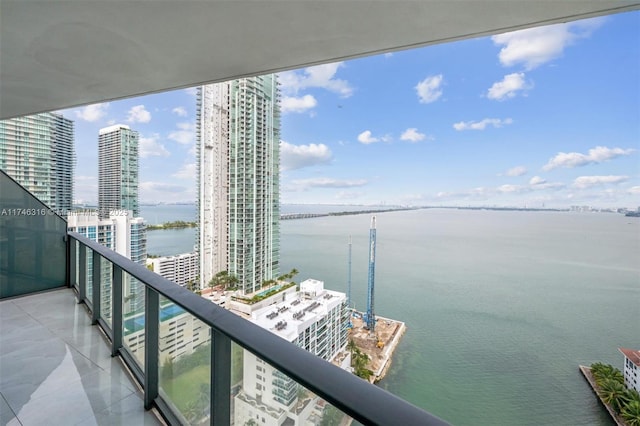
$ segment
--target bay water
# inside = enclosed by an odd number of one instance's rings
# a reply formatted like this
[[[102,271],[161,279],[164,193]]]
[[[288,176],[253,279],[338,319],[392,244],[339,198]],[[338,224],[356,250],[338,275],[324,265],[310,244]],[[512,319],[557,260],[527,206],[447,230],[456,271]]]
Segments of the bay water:
[[[377,214],[377,250],[375,284],[375,314],[406,322],[407,331],[395,353],[391,370],[378,385],[456,425],[604,425],[613,424],[578,371],[578,365],[601,361],[622,368],[623,358],[617,347],[640,348],[640,219],[612,213],[591,213],[428,209]],[[313,278],[324,281],[329,289],[347,292],[348,272],[348,239],[352,236],[351,297],[356,309],[366,310],[370,214],[281,221],[281,272],[299,269],[298,280]],[[172,254],[192,250],[195,233],[178,235],[173,230],[148,232],[149,253],[172,250]],[[190,220],[176,216],[166,220]]]

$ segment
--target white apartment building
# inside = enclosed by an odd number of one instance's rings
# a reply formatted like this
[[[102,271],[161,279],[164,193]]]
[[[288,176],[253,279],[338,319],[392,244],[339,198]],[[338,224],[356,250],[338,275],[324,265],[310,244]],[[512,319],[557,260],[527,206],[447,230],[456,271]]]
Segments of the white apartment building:
[[[168,360],[175,361],[184,356],[190,355],[199,348],[211,342],[210,328],[174,303],[162,305],[160,309],[159,340],[159,363],[162,368],[166,368]],[[143,365],[145,353],[145,334],[144,330],[145,320],[144,313],[139,313],[125,317],[123,324],[123,344]]]
[[[165,278],[183,287],[187,287],[190,282],[196,283],[198,275],[198,258],[196,252],[192,252],[169,256],[163,256],[152,258],[147,258],[146,263],[152,270]]]
[[[318,280],[308,279],[300,284],[300,291],[290,295],[286,300],[253,312],[250,321],[328,361],[333,360],[338,354],[346,349],[347,339],[348,312],[346,308],[346,294],[324,289],[324,283]],[[236,424],[245,424],[252,419],[256,424],[271,426],[312,424],[321,418],[323,402],[302,389],[298,384],[247,351],[244,351],[242,388],[234,399],[234,418]],[[346,357],[342,362],[341,367],[346,369],[350,364],[350,357]]]
[[[625,348],[619,348],[619,350],[624,356],[624,366],[623,373],[625,386],[629,389],[634,389],[640,393],[640,350],[629,349]]]

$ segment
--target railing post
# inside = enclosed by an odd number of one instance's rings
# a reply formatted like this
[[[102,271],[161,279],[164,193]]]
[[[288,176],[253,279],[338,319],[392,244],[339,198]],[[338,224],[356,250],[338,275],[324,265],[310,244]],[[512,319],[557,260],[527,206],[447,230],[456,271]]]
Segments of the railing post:
[[[73,238],[67,235],[67,243],[68,257],[67,255],[68,263],[68,285],[73,288],[73,287],[79,285],[76,281],[77,271],[77,252],[76,254],[78,242]]]
[[[112,349],[112,356],[116,356],[122,347],[123,321],[123,291],[122,287],[123,279],[123,272],[121,268],[113,263],[112,270]]]
[[[78,292],[78,303],[84,303],[86,298],[87,277],[86,272],[87,267],[86,260],[87,246],[79,242],[79,269]]]
[[[231,424],[230,404],[231,390],[231,372],[232,368],[231,345],[231,340],[225,335],[212,328],[211,358],[211,377],[210,400],[211,402],[210,425],[226,425]]]
[[[159,294],[149,286],[145,286],[145,354],[144,377],[144,407],[148,410],[152,408],[153,402],[158,396],[158,382],[159,376],[158,372],[159,358]]]
[[[101,311],[101,294],[103,282],[102,284],[101,279],[101,257],[99,253],[93,250],[92,261],[92,303],[93,307],[92,314],[92,325],[95,325],[100,317]]]

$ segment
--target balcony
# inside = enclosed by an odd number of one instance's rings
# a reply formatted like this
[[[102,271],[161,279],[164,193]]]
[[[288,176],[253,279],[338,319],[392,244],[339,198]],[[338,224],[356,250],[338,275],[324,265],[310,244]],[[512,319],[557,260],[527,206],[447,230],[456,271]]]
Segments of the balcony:
[[[0,172],[2,206],[45,214],[15,215],[0,221],[0,271],[2,279],[0,309],[0,392],[3,423],[41,424],[45,422],[72,424],[239,424],[250,418],[251,405],[242,401],[258,397],[243,374],[243,354],[247,351],[277,369],[279,376],[293,380],[303,389],[317,395],[324,412],[341,421],[352,418],[364,424],[391,425],[400,424],[441,425],[443,421],[387,392],[378,388],[167,280],[111,250],[75,233],[67,232],[64,220],[52,213],[34,197],[4,173]],[[301,422],[308,421],[310,413],[289,411],[282,418]]]

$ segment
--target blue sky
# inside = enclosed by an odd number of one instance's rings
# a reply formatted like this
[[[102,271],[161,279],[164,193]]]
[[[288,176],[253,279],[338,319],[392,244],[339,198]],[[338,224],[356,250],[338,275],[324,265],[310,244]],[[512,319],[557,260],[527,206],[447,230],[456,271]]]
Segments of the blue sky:
[[[290,203],[561,207],[580,205],[635,208],[640,206],[640,12],[617,15],[386,54],[281,73],[282,92],[281,161],[281,202]],[[140,132],[140,198],[142,202],[195,202],[195,89],[187,89],[61,111],[75,122],[77,160],[75,198],[83,202],[97,201],[97,149],[98,129],[121,122]]]

